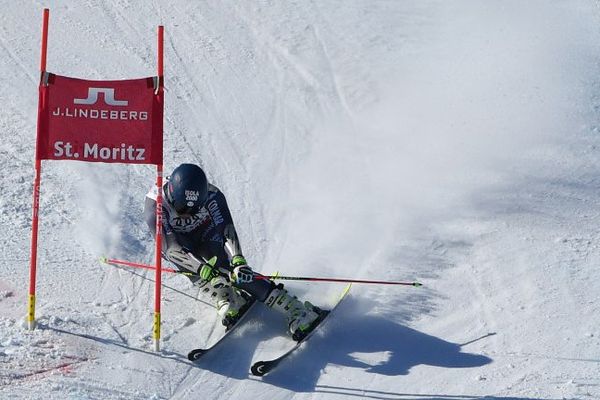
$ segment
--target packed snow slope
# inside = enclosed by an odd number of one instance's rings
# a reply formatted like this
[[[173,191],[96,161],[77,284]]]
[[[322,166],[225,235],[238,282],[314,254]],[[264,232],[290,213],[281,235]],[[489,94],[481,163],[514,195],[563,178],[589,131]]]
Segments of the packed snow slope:
[[[2,1],[0,17],[0,150],[2,191],[0,197],[0,399],[326,399],[357,398],[418,400],[525,399],[600,399],[600,238],[599,81],[600,19],[597,1],[470,1],[168,1]],[[51,8],[48,71],[88,79],[126,79],[156,74],[156,25],[164,24],[166,74],[165,171],[183,162],[198,163],[227,195],[248,260],[257,272],[312,276],[422,281],[424,288],[357,285],[330,324],[284,365],[263,379],[248,376],[249,364],[287,349],[283,319],[260,306],[226,344],[195,366],[186,360],[187,351],[216,339],[220,327],[213,309],[184,277],[164,274],[162,353],[152,352],[153,272],[104,266],[97,259],[103,255],[140,262],[153,262],[153,242],[141,218],[144,197],[154,180],[153,167],[59,162],[43,163],[37,300],[38,330],[23,330],[28,280],[41,18],[43,7]],[[338,284],[293,282],[287,286],[301,297],[326,308],[343,287]]]

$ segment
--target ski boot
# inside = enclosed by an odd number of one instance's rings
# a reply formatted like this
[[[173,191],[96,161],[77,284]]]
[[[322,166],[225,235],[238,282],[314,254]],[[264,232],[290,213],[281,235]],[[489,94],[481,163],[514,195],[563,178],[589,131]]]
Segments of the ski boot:
[[[287,317],[288,327],[290,333],[293,339],[297,342],[301,340],[316,327],[322,318],[319,318],[321,310],[314,306],[308,301],[302,303],[294,296],[289,295],[282,285],[277,285],[270,293],[265,302],[267,306],[283,314]]]
[[[203,290],[206,293],[211,291],[211,297],[216,298],[216,306],[218,315],[222,318],[222,323],[228,331],[246,311],[252,303],[250,296],[233,288],[227,279],[222,276],[217,276],[210,280]]]

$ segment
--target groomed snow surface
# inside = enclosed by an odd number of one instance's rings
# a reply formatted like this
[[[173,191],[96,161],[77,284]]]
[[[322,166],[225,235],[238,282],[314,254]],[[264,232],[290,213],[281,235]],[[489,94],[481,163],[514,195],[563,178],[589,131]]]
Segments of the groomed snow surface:
[[[0,260],[0,399],[394,399],[411,400],[600,399],[600,218],[599,203],[600,13],[597,2],[572,0],[406,1],[363,0],[291,1],[3,1],[0,15],[1,131]],[[102,255],[151,264],[154,244],[141,218],[144,195],[155,180],[153,167],[62,162],[43,162],[37,294],[38,329],[29,333],[23,327],[28,286],[33,168],[42,8],[51,8],[47,70],[64,75],[93,79],[126,79],[156,74],[156,25],[165,25],[166,112],[165,117],[165,170],[170,171],[181,162],[197,162],[226,194],[248,259],[262,273],[389,280],[419,280],[424,288],[356,285],[332,321],[297,354],[264,379],[249,376],[250,363],[288,349],[284,320],[261,305],[219,350],[195,365],[185,359],[188,351],[217,339],[221,328],[214,312],[185,277],[164,274],[162,353],[152,352],[153,272],[104,266],[98,260]],[[292,282],[286,286],[300,297],[326,308],[342,288],[341,284]]]

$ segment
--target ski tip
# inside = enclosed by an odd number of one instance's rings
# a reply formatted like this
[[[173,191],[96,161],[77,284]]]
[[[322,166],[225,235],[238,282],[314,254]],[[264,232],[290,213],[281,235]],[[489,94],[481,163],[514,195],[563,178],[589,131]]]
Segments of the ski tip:
[[[251,366],[251,373],[255,376],[264,376],[268,371],[266,363],[260,361],[258,362],[257,362]]]
[[[99,259],[101,263],[103,263],[108,264],[109,262],[108,263],[108,258],[104,256],[101,256]]]
[[[201,356],[207,351],[204,349],[194,349],[188,353],[188,359],[191,361],[196,361],[201,358]]]
[[[341,295],[340,294],[340,298],[342,298],[347,295],[350,290],[352,286],[352,283],[351,283],[347,285],[344,289]]]

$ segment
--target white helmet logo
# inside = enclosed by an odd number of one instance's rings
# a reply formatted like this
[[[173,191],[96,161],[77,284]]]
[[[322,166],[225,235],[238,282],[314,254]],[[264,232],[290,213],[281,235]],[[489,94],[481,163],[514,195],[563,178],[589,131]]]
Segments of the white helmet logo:
[[[194,205],[193,204],[193,202],[197,201],[199,197],[199,192],[197,191],[189,190],[185,190],[185,193],[186,199],[188,202],[188,206]]]

